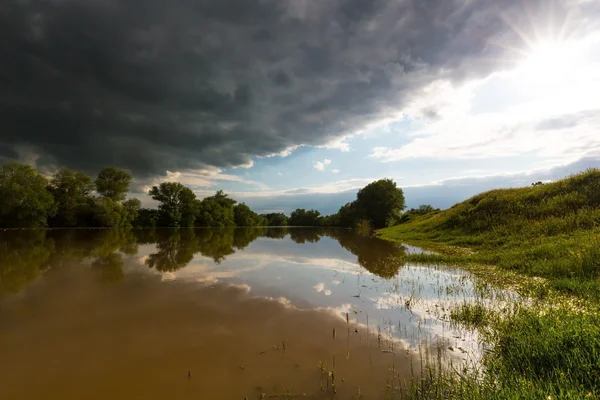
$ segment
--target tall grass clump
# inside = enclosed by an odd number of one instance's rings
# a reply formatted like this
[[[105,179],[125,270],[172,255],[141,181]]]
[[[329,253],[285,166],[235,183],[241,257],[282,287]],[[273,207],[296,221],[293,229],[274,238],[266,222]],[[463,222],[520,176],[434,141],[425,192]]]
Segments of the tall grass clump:
[[[362,219],[356,223],[355,229],[358,234],[363,235],[369,235],[373,232],[373,228],[371,223],[368,220]]]
[[[483,304],[476,302],[474,303],[464,303],[460,306],[452,310],[450,314],[450,320],[454,322],[470,328],[482,328],[488,324],[490,317],[490,310]]]
[[[510,382],[516,379],[524,381],[530,386],[546,390],[549,394],[562,395],[567,393],[585,395],[589,393],[600,395],[600,317],[595,313],[585,314],[567,311],[542,313],[529,308],[519,308],[511,318],[499,322],[495,329],[495,336],[492,340],[494,346],[489,358],[488,366],[493,374],[502,382]]]
[[[494,320],[493,329],[482,330],[488,348],[478,369],[469,371],[432,364],[427,366],[427,379],[415,380],[409,390],[409,399],[471,399],[475,400],[492,399],[600,399],[600,317],[596,314],[580,314],[565,310],[558,313],[540,313],[535,310],[523,307],[515,309],[508,318]],[[460,308],[455,316],[467,323],[471,321],[477,322],[486,312],[477,308],[470,310]]]

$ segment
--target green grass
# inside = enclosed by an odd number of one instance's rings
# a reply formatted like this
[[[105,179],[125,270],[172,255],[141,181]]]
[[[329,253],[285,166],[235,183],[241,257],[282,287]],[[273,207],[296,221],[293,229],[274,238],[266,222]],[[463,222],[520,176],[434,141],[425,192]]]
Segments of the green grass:
[[[600,393],[600,319],[597,314],[584,314],[549,312],[541,315],[531,308],[520,308],[511,318],[500,321],[495,328],[494,348],[489,357],[488,367],[498,376],[500,381],[506,381],[517,378],[529,382],[531,386],[543,388],[552,394],[558,395],[562,392],[577,394]]]
[[[412,388],[412,398],[433,399],[451,398],[474,399],[600,399],[600,170],[592,169],[550,184],[514,189],[502,189],[485,192],[445,210],[417,217],[403,224],[378,231],[378,236],[390,240],[417,245],[438,252],[432,255],[407,255],[407,261],[463,265],[484,279],[513,285],[530,300],[504,314],[488,309],[481,302],[467,303],[451,311],[451,321],[479,330],[490,349],[484,357],[480,369],[468,372],[437,368],[426,381],[418,381]]]
[[[460,307],[456,308],[451,311],[450,317],[453,322],[457,322],[464,326],[471,328],[482,328],[488,325],[490,317],[490,312],[486,306],[478,302],[476,303],[463,303]]]
[[[600,169],[588,171],[554,183],[517,189],[499,189],[480,194],[449,209],[414,218],[407,223],[378,231],[378,236],[390,240],[418,244],[439,251],[437,255],[408,256],[411,261],[486,264],[525,275],[544,278],[553,289],[600,302]]]
[[[469,371],[449,369],[430,363],[426,380],[415,381],[409,389],[410,399],[600,399],[600,318],[597,313],[549,312],[541,313],[534,308],[519,307],[504,316],[487,309],[480,304],[465,304],[453,311],[451,317],[454,322],[479,329],[490,348],[485,354],[481,366],[477,369]]]

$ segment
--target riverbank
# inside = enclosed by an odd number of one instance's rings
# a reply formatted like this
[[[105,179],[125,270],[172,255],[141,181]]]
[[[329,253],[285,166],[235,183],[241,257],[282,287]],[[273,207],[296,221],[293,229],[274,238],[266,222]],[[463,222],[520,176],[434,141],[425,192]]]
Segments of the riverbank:
[[[514,399],[600,398],[600,170],[589,170],[583,173],[552,183],[524,188],[495,190],[478,195],[449,209],[418,217],[404,224],[378,231],[377,235],[381,238],[434,250],[436,254],[412,254],[406,256],[407,262],[460,265],[494,285],[506,285],[516,288],[527,300],[508,308],[492,310],[482,302],[469,303],[451,311],[451,318],[455,323],[478,330],[490,348],[479,370],[466,374],[438,370],[430,375],[430,379],[412,386],[416,398]]]

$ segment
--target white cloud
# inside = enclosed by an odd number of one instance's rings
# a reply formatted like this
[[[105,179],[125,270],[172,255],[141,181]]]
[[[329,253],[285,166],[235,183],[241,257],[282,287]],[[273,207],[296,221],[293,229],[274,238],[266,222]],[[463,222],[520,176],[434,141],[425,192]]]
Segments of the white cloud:
[[[348,136],[334,139],[321,146],[315,146],[319,148],[335,149],[339,150],[343,152],[348,152],[350,149],[349,144],[345,141],[353,135]]]
[[[164,272],[161,277],[161,281],[172,281],[176,279],[176,274],[172,272]]]
[[[333,162],[329,159],[324,159],[322,162],[320,161],[315,162],[313,165],[314,168],[320,171],[324,171],[326,166],[331,164]]]
[[[278,196],[295,196],[301,194],[331,194],[348,191],[361,188],[370,183],[380,178],[378,177],[372,177],[368,178],[356,178],[336,181],[318,185],[281,190],[264,190],[253,192],[231,191],[227,191],[228,195],[234,199],[243,198],[271,197]],[[214,194],[214,190],[193,190],[200,197],[202,197]]]
[[[454,189],[460,187],[477,187],[479,192],[499,187],[519,187],[526,186],[531,182],[536,181],[549,182],[564,178],[590,168],[595,168],[600,161],[600,153],[593,157],[585,158],[572,163],[562,164],[556,164],[550,167],[544,167],[531,170],[526,170],[517,172],[488,174],[467,174],[438,180],[418,185],[405,185],[404,188],[419,188],[448,187]]]
[[[321,292],[326,296],[330,296],[332,292],[328,289],[325,289],[325,287],[324,283],[319,283],[313,287],[317,293],[321,293]]]
[[[335,174],[337,174],[341,171],[338,169],[332,169],[331,172]]]
[[[272,153],[264,156],[257,156],[257,158],[266,158],[279,157],[284,158],[289,156],[295,151],[300,148],[310,146],[310,147],[330,149],[336,149],[345,152],[349,151],[350,149],[349,145],[346,140],[362,132],[358,132],[343,137],[335,138],[329,141],[322,145],[316,145],[312,146],[304,144],[295,145],[288,147],[281,151],[276,153]]]
[[[213,167],[200,170],[170,171],[166,171],[165,176],[157,177],[148,182],[144,182],[142,190],[146,193],[153,185],[157,185],[163,182],[178,182],[184,185],[193,187],[206,188],[206,189],[218,186],[218,181],[223,181],[236,182],[253,186],[259,190],[269,190],[269,187],[263,183],[247,179],[241,176],[223,173],[222,168]]]
[[[300,144],[291,146],[281,151],[276,153],[272,153],[264,156],[257,156],[257,158],[266,158],[279,157],[284,158],[289,156],[295,151],[300,148],[305,147],[310,147],[330,149],[336,149],[345,152],[349,151],[350,149],[349,145],[346,140],[356,135],[356,134],[346,136],[333,139],[329,141],[322,145],[317,145],[313,146],[304,144]]]
[[[293,153],[293,152],[299,148],[305,146],[302,144],[298,145],[291,146],[279,152],[266,155],[267,156],[257,156],[257,158],[266,158],[279,157],[283,158],[287,157]]]
[[[496,73],[483,80],[456,87],[445,81],[433,82],[411,101],[403,111],[419,128],[409,134],[410,142],[400,147],[379,146],[373,148],[370,157],[386,163],[411,158],[439,158],[470,159],[493,158],[532,154],[543,158],[565,161],[572,161],[600,151],[600,95],[600,58],[592,55],[600,53],[600,34],[578,43],[563,47],[568,50],[568,57],[541,65],[539,62],[527,61],[513,70]]]
[[[282,176],[284,175],[280,172],[278,172],[277,174],[278,176]]]
[[[231,169],[235,169],[240,168],[248,169],[253,167],[254,165],[254,161],[251,159],[246,162],[242,164],[236,166]]]

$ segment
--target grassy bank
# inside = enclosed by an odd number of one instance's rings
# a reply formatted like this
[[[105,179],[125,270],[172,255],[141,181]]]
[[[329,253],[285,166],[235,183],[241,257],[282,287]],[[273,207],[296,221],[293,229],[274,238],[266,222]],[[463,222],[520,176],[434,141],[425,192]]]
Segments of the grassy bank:
[[[504,189],[485,192],[445,210],[417,217],[404,224],[378,231],[378,235],[385,239],[419,245],[437,251],[437,254],[408,256],[409,261],[458,264],[467,266],[483,277],[494,277],[496,282],[508,277],[517,283],[521,292],[533,297],[531,302],[519,306],[506,315],[482,308],[482,304],[467,304],[453,311],[451,318],[456,322],[479,330],[492,349],[484,357],[481,371],[465,374],[437,370],[432,379],[414,386],[414,398],[495,398],[568,399],[600,398],[600,170],[589,170],[583,173],[553,183],[516,189]]]
[[[418,217],[407,223],[378,231],[378,235],[385,239],[403,242],[418,243],[438,251],[438,255],[411,256],[414,261],[433,261],[486,264],[525,275],[544,278],[551,288],[600,302],[600,170],[590,170],[581,174],[549,184],[516,189],[503,189],[486,192],[473,197],[446,210]]]

